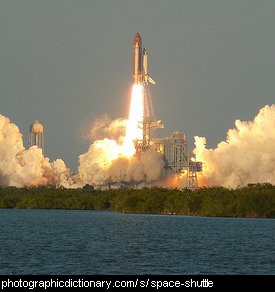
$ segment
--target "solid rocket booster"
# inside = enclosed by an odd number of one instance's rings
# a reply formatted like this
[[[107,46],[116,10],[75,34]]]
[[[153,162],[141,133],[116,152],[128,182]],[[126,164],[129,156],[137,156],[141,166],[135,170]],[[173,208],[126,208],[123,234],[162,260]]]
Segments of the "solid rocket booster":
[[[155,84],[155,82],[150,76],[148,73],[148,54],[144,48],[142,51],[142,41],[140,36],[139,33],[136,33],[133,44],[133,72],[132,72],[135,84],[136,83],[141,84],[151,82],[149,83]]]

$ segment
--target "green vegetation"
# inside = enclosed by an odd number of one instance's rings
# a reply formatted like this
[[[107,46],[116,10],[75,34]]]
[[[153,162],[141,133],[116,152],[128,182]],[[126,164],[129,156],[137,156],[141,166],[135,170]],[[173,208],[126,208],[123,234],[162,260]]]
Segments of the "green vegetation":
[[[206,188],[202,188],[195,191],[161,188],[153,187],[155,188],[132,189],[94,190],[93,187],[87,186],[81,189],[72,189],[56,188],[52,186],[48,187],[18,188],[14,187],[0,187],[0,208],[24,208],[47,209],[109,210],[130,213],[161,214],[174,214],[204,216],[239,217],[252,217],[275,218],[275,186],[268,184],[257,184],[233,190],[221,187]]]

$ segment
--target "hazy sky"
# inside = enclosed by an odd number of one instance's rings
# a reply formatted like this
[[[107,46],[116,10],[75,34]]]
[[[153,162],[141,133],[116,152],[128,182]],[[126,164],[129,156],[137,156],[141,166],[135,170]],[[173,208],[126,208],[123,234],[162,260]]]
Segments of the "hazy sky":
[[[37,119],[44,123],[46,140],[45,154],[52,160],[56,158],[63,158],[68,166],[76,170],[79,154],[86,152],[89,144],[83,138],[83,128],[93,120],[106,112],[111,118],[126,117],[129,104],[129,91],[132,81],[131,70],[133,36],[138,31],[149,54],[149,72],[158,84],[151,91],[156,116],[165,123],[166,128],[158,132],[162,137],[176,130],[186,131],[191,145],[195,134],[206,136],[209,146],[213,147],[221,140],[225,139],[227,129],[233,127],[235,119],[251,120],[262,106],[275,102],[275,0],[169,0],[0,0],[0,113],[8,117],[19,126],[27,146],[29,124]]]

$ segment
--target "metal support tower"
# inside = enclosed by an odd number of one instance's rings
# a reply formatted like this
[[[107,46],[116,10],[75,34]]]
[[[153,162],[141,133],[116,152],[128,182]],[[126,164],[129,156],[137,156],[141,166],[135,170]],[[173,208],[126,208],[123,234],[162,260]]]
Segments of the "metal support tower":
[[[196,189],[198,188],[197,173],[198,172],[192,171],[191,171],[189,167],[187,171],[186,182],[185,187],[189,189]]]
[[[202,169],[202,162],[196,162],[194,156],[189,148],[186,138],[185,134],[181,132],[175,132],[169,137],[158,140],[158,144],[160,144],[160,152],[162,155],[166,164],[166,170],[178,175],[182,182],[185,188],[194,189],[198,188],[197,176],[197,172],[200,172]]]
[[[189,166],[187,169],[186,184],[186,188],[191,189],[196,189],[198,188],[197,173],[202,171],[202,164],[201,162],[197,162],[192,160],[189,160]]]
[[[152,131],[158,128],[164,128],[164,126],[161,121],[162,120],[156,120],[155,117],[153,109],[151,97],[148,85],[147,83],[144,83],[143,86],[144,110],[143,108],[143,121],[139,124],[142,129],[143,135],[142,140],[138,140],[136,144],[136,151],[138,155],[142,152],[152,147]]]

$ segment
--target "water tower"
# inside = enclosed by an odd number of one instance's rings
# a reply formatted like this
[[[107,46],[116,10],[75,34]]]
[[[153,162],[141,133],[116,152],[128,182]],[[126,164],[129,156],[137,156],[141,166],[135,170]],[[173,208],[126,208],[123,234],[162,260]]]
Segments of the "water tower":
[[[36,145],[37,146],[42,149],[42,153],[44,153],[44,131],[43,126],[40,122],[36,120],[30,125],[29,140],[29,147]]]

